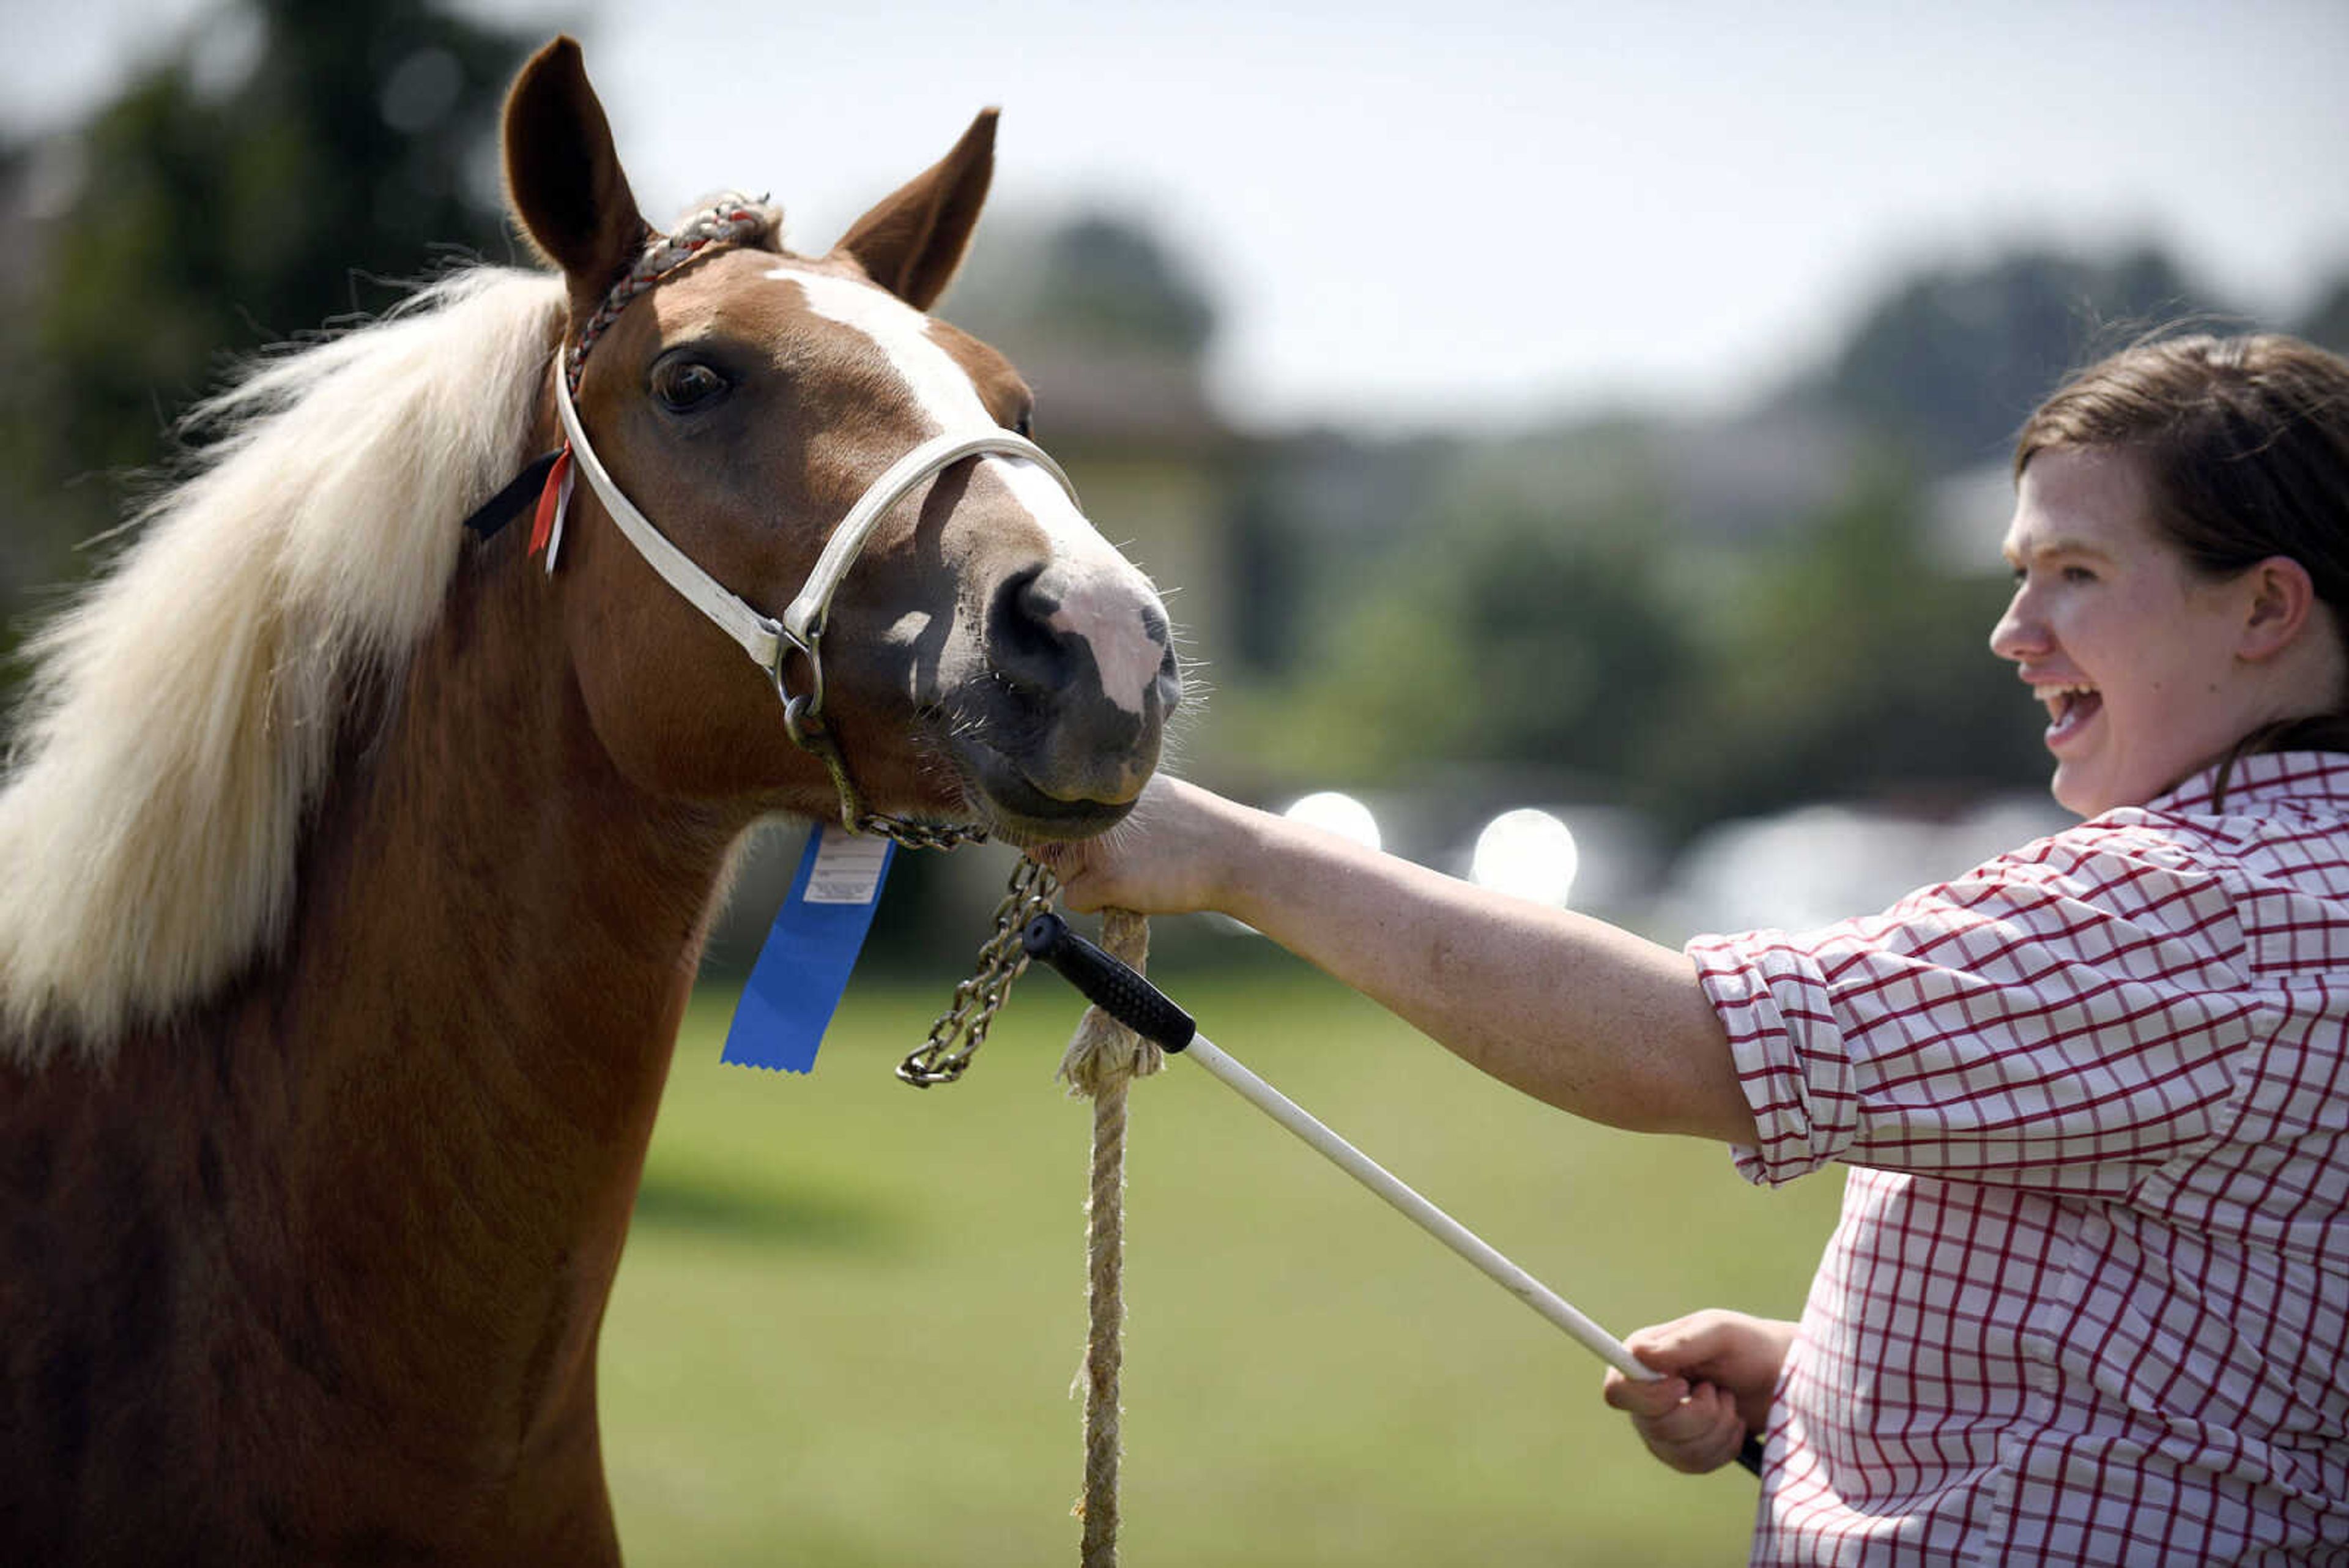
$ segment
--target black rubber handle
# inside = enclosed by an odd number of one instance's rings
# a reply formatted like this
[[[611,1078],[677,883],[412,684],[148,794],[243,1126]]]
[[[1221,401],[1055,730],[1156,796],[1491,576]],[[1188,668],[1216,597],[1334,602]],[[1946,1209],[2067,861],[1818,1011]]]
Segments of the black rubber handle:
[[[1758,1438],[1749,1435],[1744,1441],[1737,1458],[1737,1463],[1757,1477],[1761,1476],[1764,1460],[1764,1446]]]
[[[1030,957],[1052,968],[1092,1002],[1129,1028],[1171,1052],[1183,1052],[1197,1033],[1192,1017],[1129,966],[1072,930],[1060,915],[1049,911],[1034,916],[1022,931],[1022,945]]]

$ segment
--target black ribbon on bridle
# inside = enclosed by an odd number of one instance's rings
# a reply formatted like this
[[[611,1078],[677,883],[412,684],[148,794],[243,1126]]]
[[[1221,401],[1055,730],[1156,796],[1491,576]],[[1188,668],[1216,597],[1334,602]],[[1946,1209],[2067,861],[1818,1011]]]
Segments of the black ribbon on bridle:
[[[535,502],[563,449],[558,447],[532,461],[517,476],[465,518],[462,526],[484,541],[495,536],[514,517]]]

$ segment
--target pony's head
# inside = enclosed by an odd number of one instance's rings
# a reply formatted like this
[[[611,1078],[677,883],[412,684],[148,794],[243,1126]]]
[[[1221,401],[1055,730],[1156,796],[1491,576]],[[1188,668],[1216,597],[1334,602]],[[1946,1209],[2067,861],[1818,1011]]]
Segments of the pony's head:
[[[924,315],[958,265],[990,175],[991,116],[815,260],[783,252],[771,209],[742,202],[662,244],[639,215],[574,45],[559,40],[526,67],[507,105],[508,185],[527,234],[562,274],[477,267],[432,285],[381,321],[265,360],[192,417],[212,437],[140,515],[136,542],[30,644],[36,665],[0,778],[0,1061],[40,1061],[68,1038],[95,1060],[128,1025],[169,1018],[226,984],[289,930],[302,847],[358,711],[402,711],[397,693],[442,620],[464,549],[459,521],[511,478],[558,418],[572,421],[578,468],[601,456],[606,489],[578,483],[561,549],[523,616],[533,656],[578,694],[603,753],[641,791],[723,822],[773,809],[826,817],[856,808],[1032,840],[1100,831],[1124,814],[1152,769],[1180,685],[1162,608],[1145,581],[1091,531],[1042,453],[1020,440],[1030,394],[1000,356]],[[733,610],[764,670],[653,568],[616,520],[642,513],[647,535]]]
[[[1147,581],[1092,530],[1040,453],[1020,456],[1032,399],[1025,383],[994,349],[925,315],[957,268],[990,181],[995,118],[983,113],[946,157],[858,220],[828,256],[803,259],[782,249],[772,209],[738,202],[671,237],[651,230],[636,206],[574,44],[559,38],[525,67],[506,105],[505,148],[509,195],[526,234],[563,275],[570,310],[559,379],[572,389],[575,456],[601,484],[577,483],[557,566],[572,659],[596,733],[626,776],[658,794],[740,798],[821,817],[868,807],[936,822],[972,822],[1021,839],[1082,836],[1121,818],[1151,773],[1181,684],[1164,609]],[[946,452],[959,436],[996,450],[946,461],[901,493],[870,501],[871,530],[809,626],[802,610],[826,543],[899,460],[928,442]],[[707,610],[656,574],[664,538],[733,610]],[[631,512],[660,537],[640,545],[621,526]]]

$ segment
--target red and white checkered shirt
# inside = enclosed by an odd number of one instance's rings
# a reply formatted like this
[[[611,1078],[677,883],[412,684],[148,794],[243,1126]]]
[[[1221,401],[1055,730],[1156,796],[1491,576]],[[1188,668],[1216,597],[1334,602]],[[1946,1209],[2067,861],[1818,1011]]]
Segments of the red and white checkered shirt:
[[[2349,755],[2297,753],[2244,758],[2220,810],[2207,774],[2141,808],[2118,809],[1904,899],[1886,913],[1798,936],[1769,931],[1700,939],[1689,946],[1730,1038],[1761,1141],[1735,1154],[1750,1179],[1780,1183],[1835,1160],[1849,1166],[1842,1219],[1826,1251],[1775,1396],[1753,1557],[1754,1563],[2349,1563]]]

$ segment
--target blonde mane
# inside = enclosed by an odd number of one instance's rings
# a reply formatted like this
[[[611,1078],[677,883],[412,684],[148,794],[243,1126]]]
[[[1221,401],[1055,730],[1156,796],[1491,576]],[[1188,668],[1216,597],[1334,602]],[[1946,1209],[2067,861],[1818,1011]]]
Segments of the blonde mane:
[[[282,936],[292,906],[297,841],[335,753],[340,712],[354,680],[370,671],[395,671],[436,620],[460,546],[460,519],[519,469],[548,375],[565,297],[559,277],[482,266],[429,286],[380,322],[271,361],[190,416],[191,426],[218,432],[192,475],[141,510],[139,537],[110,571],[32,642],[36,664],[0,796],[0,1025],[16,1044],[0,1051],[28,1065],[70,1037],[87,1059],[102,1059],[118,1033],[199,1002]]]

